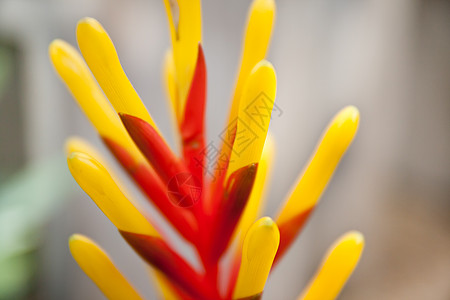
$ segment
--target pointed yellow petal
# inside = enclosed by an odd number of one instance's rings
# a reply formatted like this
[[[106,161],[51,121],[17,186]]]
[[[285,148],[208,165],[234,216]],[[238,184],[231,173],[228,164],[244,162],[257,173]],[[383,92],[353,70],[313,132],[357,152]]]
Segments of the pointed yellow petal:
[[[139,117],[147,122],[155,128],[157,127],[126,75],[121,65],[115,48],[109,36],[100,23],[96,20],[92,18],[85,18],[80,20],[77,26],[77,41],[82,54],[87,64],[97,80],[97,81],[113,106],[118,113],[124,113]]]
[[[79,152],[90,155],[92,157],[96,160],[101,164],[104,165],[106,161],[95,147],[93,146],[87,141],[79,137],[73,137],[67,138],[65,145],[65,151],[67,156],[74,152]]]
[[[49,47],[49,54],[52,62],[56,70],[85,114],[101,136],[111,139],[129,151],[129,152],[137,162],[145,162],[145,160],[127,134],[117,114],[109,102],[104,96],[86,64],[79,53],[69,44],[61,40],[54,40]]]
[[[337,240],[330,248],[322,263],[322,265],[313,279],[303,293],[299,296],[298,300],[332,300],[336,298],[352,273],[358,262],[364,247],[364,238],[361,233],[354,231],[346,234]]]
[[[244,86],[249,75],[256,64],[265,58],[270,42],[275,16],[276,5],[274,0],[254,0],[249,10],[246,32],[244,38],[244,43],[242,51],[241,64],[232,101],[232,103],[229,120],[230,122],[237,116],[239,108],[239,103],[241,99]]]
[[[306,168],[301,175],[296,185],[284,206],[277,220],[277,224],[281,226],[280,224],[288,221],[316,205],[322,193],[326,187],[338,164],[341,158],[351,143],[357,131],[359,120],[359,111],[354,106],[348,106],[341,110],[330,123],[323,135],[321,141],[318,145],[315,152]]]
[[[128,191],[126,187],[121,181],[120,177],[114,172],[108,164],[107,161],[101,153],[92,145],[87,141],[79,137],[72,136],[66,140],[65,145],[65,151],[67,156],[70,156],[71,153],[77,152],[85,154],[89,156],[95,160],[106,169],[108,170],[108,172],[121,191],[125,194],[128,194]]]
[[[69,169],[73,176],[80,186],[91,198],[105,214],[114,225],[120,230],[140,234],[154,236],[158,234],[154,228],[132,203],[125,197],[108,172],[100,163],[90,156],[84,153],[74,152],[69,155],[68,160]]]
[[[161,299],[170,300],[182,300],[174,290],[166,276],[163,273],[156,269],[151,269],[152,276],[155,281],[156,285],[160,292]]]
[[[266,61],[262,61],[255,66],[246,84],[240,105],[238,116],[228,128],[231,130],[237,125],[232,152],[230,158],[230,162],[227,173],[227,177],[239,168],[255,163],[259,162],[266,138],[270,121],[276,93],[276,75],[272,65]]]
[[[69,245],[72,255],[80,267],[98,287],[108,299],[113,300],[123,300],[121,299],[138,300],[143,299],[135,290],[117,268],[102,248],[101,248],[90,239],[82,235],[74,234],[69,238]]]
[[[201,0],[164,0],[165,5],[169,21],[169,26],[171,34],[173,53],[176,71],[176,77],[178,85],[179,96],[178,101],[179,116],[183,116],[186,100],[196,63],[198,48],[198,44],[201,43],[202,37]]]
[[[260,162],[259,161],[257,172],[251,193],[248,202],[241,218],[237,232],[240,234],[240,241],[239,245],[242,245],[245,236],[250,227],[255,221],[259,213],[262,209],[263,201],[270,175],[270,169],[272,164],[274,153],[274,143],[273,138],[269,133],[265,142]]]
[[[257,295],[262,293],[267,279],[276,253],[278,248],[280,236],[276,224],[268,217],[264,217],[253,224],[250,228],[245,238],[242,253],[241,264],[237,281],[233,295],[233,299],[238,299]]]

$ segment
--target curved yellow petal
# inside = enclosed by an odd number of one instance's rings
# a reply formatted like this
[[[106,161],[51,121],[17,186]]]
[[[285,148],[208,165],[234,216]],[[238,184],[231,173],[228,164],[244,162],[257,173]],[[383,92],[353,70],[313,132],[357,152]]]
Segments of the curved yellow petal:
[[[233,295],[233,299],[237,299],[254,296],[262,293],[267,279],[276,253],[278,248],[280,237],[277,225],[268,216],[260,219],[251,226],[245,238],[243,246],[241,264],[237,281]]]
[[[69,240],[69,246],[73,257],[80,267],[98,287],[109,300],[121,300],[125,299],[134,300],[139,300],[143,299],[136,291],[117,268],[102,248],[101,248],[94,242],[85,236],[78,234],[73,234]]]
[[[85,114],[101,136],[111,139],[129,151],[130,155],[138,162],[145,162],[145,160],[132,141],[125,130],[116,112],[103,94],[82,57],[73,47],[64,41],[60,40],[54,40],[49,47],[49,54],[52,62],[55,69],[62,79]]]
[[[270,178],[270,170],[272,163],[275,149],[273,138],[269,133],[265,142],[260,162],[259,162],[254,184],[247,204],[240,221],[237,232],[240,234],[240,241],[239,245],[242,245],[245,236],[250,227],[255,221],[263,207],[263,199],[267,190],[267,186]]]
[[[77,152],[85,154],[91,157],[95,160],[106,169],[108,170],[108,172],[121,191],[125,194],[129,194],[127,189],[125,185],[121,181],[120,177],[113,171],[105,158],[97,149],[86,140],[76,136],[72,136],[67,139],[65,143],[65,150],[67,157],[72,153]]]
[[[79,152],[90,155],[91,156],[101,164],[104,165],[106,161],[96,148],[87,141],[79,137],[74,136],[67,138],[65,145],[65,151],[67,156],[74,152]]]
[[[89,155],[81,152],[74,152],[69,155],[68,160],[69,169],[75,179],[80,186],[91,198],[118,229],[129,232],[153,236],[159,235],[146,218],[138,210],[123,194],[106,169],[97,161]]]
[[[352,231],[339,238],[330,248],[322,263],[320,268],[308,286],[299,297],[298,300],[332,300],[336,298],[357,265],[364,247],[364,238],[362,234],[356,231]]]
[[[234,141],[229,166],[227,172],[227,177],[239,168],[255,163],[259,162],[266,138],[270,122],[271,116],[276,94],[276,75],[272,65],[268,62],[263,60],[255,66],[246,84],[240,105],[238,116],[227,128],[231,131],[236,128]]]
[[[126,75],[121,65],[115,48],[109,36],[100,23],[96,20],[92,18],[85,18],[80,20],[77,26],[77,41],[82,54],[87,64],[112,105],[118,113],[126,113],[141,118],[156,128],[156,125]]]
[[[318,145],[309,163],[300,176],[297,184],[291,193],[280,213],[277,219],[277,224],[279,225],[290,220],[316,205],[322,193],[326,187],[338,164],[341,158],[351,143],[357,131],[359,122],[359,112],[357,108],[353,106],[347,106],[339,112],[330,123],[323,135],[321,141]]]
[[[164,0],[169,22],[176,73],[176,77],[178,85],[178,108],[179,116],[183,115],[187,97],[195,68],[197,57],[198,45],[202,40],[202,29],[201,4],[201,0]]]
[[[247,19],[247,23],[242,52],[241,63],[232,102],[229,120],[230,122],[238,115],[239,105],[242,95],[243,89],[249,75],[256,64],[265,58],[270,42],[275,16],[276,5],[275,4],[275,0],[254,0],[249,10]]]

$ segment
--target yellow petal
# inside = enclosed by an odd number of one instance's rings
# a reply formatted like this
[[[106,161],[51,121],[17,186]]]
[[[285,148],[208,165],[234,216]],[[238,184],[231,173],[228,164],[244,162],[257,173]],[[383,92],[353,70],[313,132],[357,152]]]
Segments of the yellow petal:
[[[202,39],[201,0],[164,0],[165,5],[169,21],[169,26],[171,34],[173,53],[176,71],[176,77],[179,91],[178,106],[179,116],[183,116],[187,96],[190,86],[197,59],[198,45]]]
[[[71,45],[61,40],[54,40],[49,47],[49,54],[52,62],[56,70],[85,114],[101,136],[112,140],[128,150],[135,160],[139,162],[144,162],[146,161],[136,147],[126,132],[117,114],[111,105],[105,97],[99,87],[81,56]]]
[[[266,61],[260,61],[255,67],[250,75],[244,90],[239,110],[238,117],[229,125],[228,129],[231,130],[236,126],[236,132],[227,175],[228,176],[238,169],[251,164],[259,162],[266,138],[270,121],[276,93],[276,75],[272,65]]]
[[[65,151],[67,156],[74,152],[79,152],[90,155],[91,156],[101,164],[104,165],[106,161],[95,147],[93,146],[87,141],[79,137],[71,137],[66,140],[65,147]]]
[[[251,193],[248,202],[241,218],[237,232],[240,234],[240,241],[239,245],[242,245],[245,236],[250,227],[255,221],[262,209],[263,201],[270,177],[270,169],[272,164],[274,153],[274,142],[272,137],[269,133],[265,142],[260,162],[259,161],[257,172]]]
[[[114,264],[102,248],[101,248],[90,239],[82,235],[74,234],[69,238],[69,245],[72,255],[80,267],[98,287],[109,300],[120,300],[124,299],[135,300],[143,299],[135,290]]]
[[[176,75],[175,64],[173,56],[173,52],[172,49],[168,49],[165,54],[164,60],[163,71],[163,76],[165,84],[167,96],[169,100],[170,107],[172,112],[172,115],[177,122],[181,122],[181,116],[179,111],[178,102],[178,88],[176,80]],[[175,126],[176,129],[179,126]],[[175,125],[177,125],[176,121]]]
[[[85,18],[80,20],[77,26],[77,41],[82,54],[87,64],[114,108],[119,113],[126,113],[141,118],[156,128],[156,125],[126,75],[121,65],[115,48],[109,36],[100,23],[96,20],[92,18]]]
[[[118,229],[129,232],[153,236],[158,235],[156,231],[148,221],[130,201],[125,197],[108,172],[100,163],[90,156],[84,153],[74,152],[69,155],[68,160],[69,168],[74,178],[80,186],[91,198]]]
[[[357,131],[359,120],[359,111],[354,106],[348,106],[341,110],[330,123],[323,135],[321,141],[318,145],[309,163],[300,176],[298,182],[281,211],[277,220],[277,225],[288,221],[298,215],[316,205],[322,193],[326,187],[338,164],[341,158],[351,143]]]
[[[303,293],[299,296],[298,300],[332,300],[336,298],[352,273],[358,262],[364,247],[364,238],[361,233],[354,231],[346,234],[337,240],[330,248],[322,263],[322,265],[313,279]]]
[[[79,137],[72,136],[67,139],[65,143],[65,150],[67,157],[72,153],[77,152],[85,154],[89,156],[95,160],[106,169],[107,169],[110,175],[119,188],[124,194],[128,194],[128,191],[125,185],[121,181],[120,177],[111,169],[110,165],[108,165],[107,161],[101,153],[92,145],[87,141]]]
[[[152,276],[155,281],[156,285],[160,292],[161,299],[170,300],[182,300],[174,290],[166,276],[161,272],[159,270],[155,269],[151,269]]]
[[[253,296],[262,293],[267,279],[276,253],[278,248],[280,237],[278,229],[275,223],[268,217],[264,217],[253,224],[250,228],[245,238],[242,253],[241,264],[237,281],[233,295],[233,299],[243,298]]]
[[[249,75],[256,64],[265,58],[270,42],[275,16],[276,5],[274,0],[254,0],[249,10],[247,21],[247,25],[245,34],[241,60],[241,64],[232,101],[232,103],[229,120],[230,122],[238,115],[239,105],[245,83]]]

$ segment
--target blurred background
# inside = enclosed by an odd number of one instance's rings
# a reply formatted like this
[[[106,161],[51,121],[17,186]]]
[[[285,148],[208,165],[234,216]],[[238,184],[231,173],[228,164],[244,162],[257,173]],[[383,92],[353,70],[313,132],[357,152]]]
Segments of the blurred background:
[[[359,132],[303,233],[271,276],[266,286],[264,299],[295,299],[317,267],[328,246],[344,232],[353,229],[363,232],[366,237],[366,247],[361,262],[338,299],[450,299],[450,2],[434,0],[290,0],[279,0],[276,23],[269,58],[277,70],[278,82],[277,106],[284,112],[272,121],[271,130],[276,142],[276,155],[265,214],[273,217],[307,160],[327,123],[338,110],[349,104],[356,105],[362,112]],[[170,44],[167,21],[162,0],[0,0],[0,299],[103,299],[102,295],[75,263],[68,250],[67,239],[74,232],[86,234],[108,251],[117,264],[148,299],[157,299],[156,289],[150,281],[142,262],[124,242],[115,228],[76,184],[66,167],[63,149],[65,139],[72,134],[82,136],[109,154],[54,72],[48,58],[47,46],[55,38],[61,38],[75,45],[75,23],[84,16],[94,17],[102,23],[114,41],[125,70],[162,131],[174,146],[171,123],[161,77],[162,57]],[[213,141],[223,129],[240,57],[242,35],[250,0],[203,1],[204,48],[208,67],[208,137]]]

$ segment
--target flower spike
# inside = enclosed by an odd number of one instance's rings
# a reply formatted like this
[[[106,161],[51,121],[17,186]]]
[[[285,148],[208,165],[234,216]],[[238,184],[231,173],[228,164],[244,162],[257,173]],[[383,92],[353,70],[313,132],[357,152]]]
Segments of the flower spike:
[[[109,300],[121,300],[125,299],[134,300],[141,300],[143,299],[130,284],[117,268],[102,248],[101,248],[88,238],[79,234],[73,234],[69,240],[69,245],[72,255],[80,267],[91,279]]]
[[[298,300],[334,300],[339,294],[341,290],[357,265],[363,250],[365,244],[363,235],[360,233],[352,230],[341,237],[331,246],[322,263],[322,265],[315,276],[304,291],[299,297]]]
[[[272,265],[273,260],[277,251],[280,239],[280,235],[276,224],[268,216],[260,219],[251,226],[245,238],[242,253],[241,264],[237,281],[233,294],[233,299],[256,299],[261,296]]]
[[[92,18],[84,18],[78,23],[77,30],[77,41],[82,54],[87,64],[114,108],[119,113],[125,113],[137,116],[150,124],[157,130],[156,125],[126,75],[121,65],[115,48],[109,36],[100,23],[96,20]]]
[[[206,144],[205,118],[207,89],[207,70],[202,45],[201,0],[163,0],[167,12],[172,47],[164,54],[163,77],[176,133],[178,155],[171,150],[124,72],[113,43],[101,24],[93,18],[84,18],[77,24],[77,41],[82,54],[63,41],[55,40],[49,47],[50,58],[56,70],[111,152],[144,194],[197,254],[201,266],[195,268],[172,247],[126,194],[119,177],[109,171],[108,164],[94,148],[80,138],[70,138],[66,144],[69,168],[76,181],[118,229],[123,238],[149,266],[163,298],[175,300],[241,300],[260,299],[271,269],[289,248],[316,206],[334,171],[356,134],[359,120],[359,111],[351,105],[340,111],[330,123],[308,164],[290,193],[275,222],[269,216],[256,220],[262,207],[273,151],[272,141],[268,133],[276,96],[277,80],[273,66],[265,60],[271,38],[275,16],[275,0],[253,0],[249,9],[239,68],[226,128],[219,135],[223,145]],[[336,297],[357,263],[364,244],[362,236],[356,232],[350,232],[335,243],[314,279],[300,297],[305,300],[331,300]],[[110,299],[141,299],[102,250],[87,238],[76,235],[70,239],[70,249],[80,266]],[[229,247],[231,263],[227,265],[222,263]],[[228,272],[227,287],[220,282]],[[212,179],[205,179],[212,170]]]
[[[80,186],[92,199],[105,214],[112,223],[120,230],[153,236],[159,236],[158,232],[130,201],[124,196],[106,169],[97,161],[87,154],[76,152],[70,154],[68,158],[69,169],[75,179]]]
[[[356,134],[359,122],[359,111],[353,106],[348,106],[338,112],[325,131],[319,144],[308,165],[303,172],[300,177],[297,184],[291,193],[287,201],[284,205],[276,221],[281,233],[280,249],[278,251],[276,260],[281,257],[293,241],[319,200],[322,193],[326,187],[334,172],[341,158],[348,148]]]

